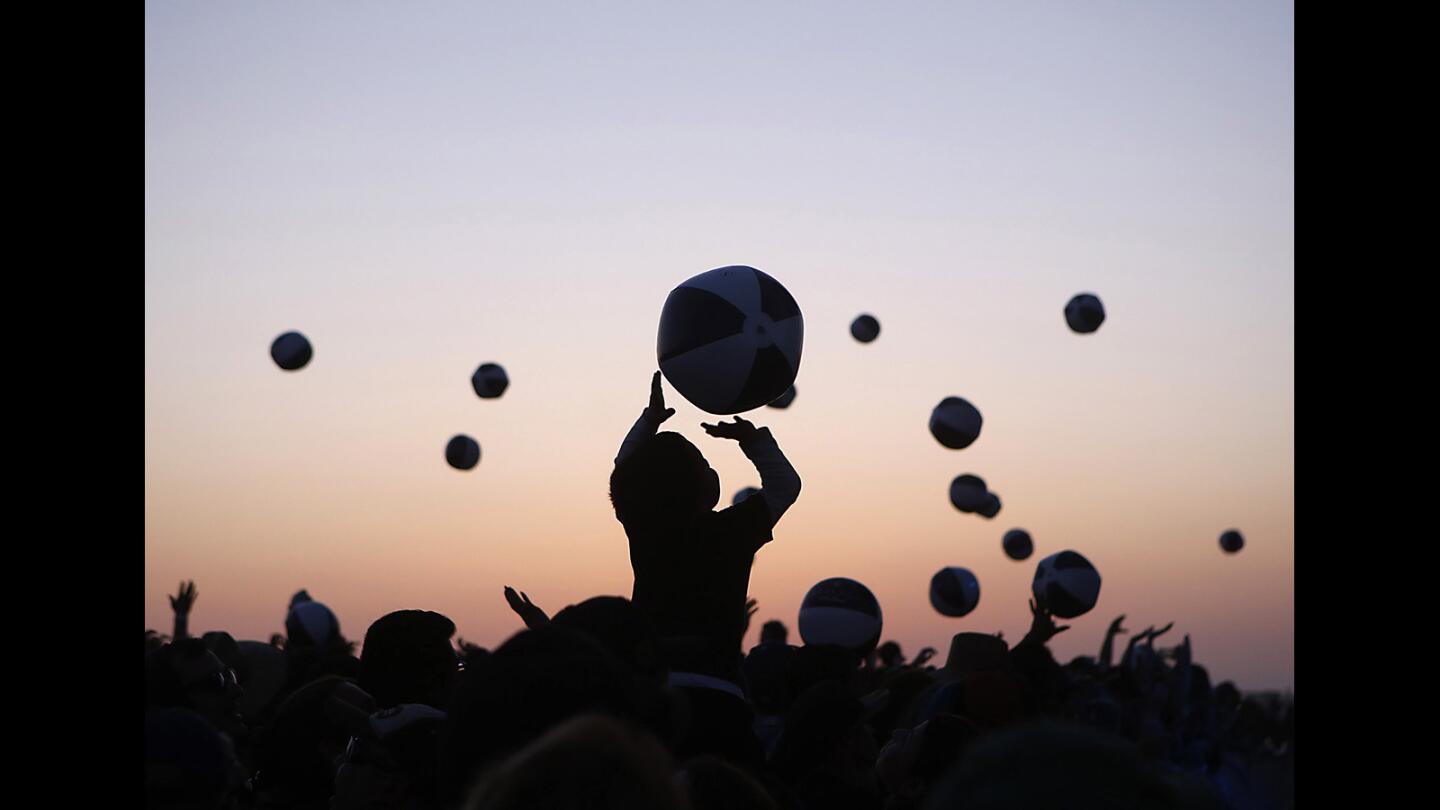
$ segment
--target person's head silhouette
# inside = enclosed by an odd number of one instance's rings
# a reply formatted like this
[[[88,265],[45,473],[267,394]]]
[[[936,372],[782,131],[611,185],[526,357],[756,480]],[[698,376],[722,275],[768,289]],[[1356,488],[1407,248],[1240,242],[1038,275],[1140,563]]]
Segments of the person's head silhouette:
[[[685,523],[697,515],[713,509],[719,503],[720,485],[718,476],[698,448],[678,433],[662,432],[648,438],[615,468],[610,481],[610,496],[618,518],[624,523]]]
[[[417,610],[402,610],[390,613],[375,621],[367,631],[360,660],[359,685],[374,697],[378,706],[383,709],[406,703],[418,703],[444,710],[457,674],[459,659],[450,641],[456,625],[448,618],[436,612]]]

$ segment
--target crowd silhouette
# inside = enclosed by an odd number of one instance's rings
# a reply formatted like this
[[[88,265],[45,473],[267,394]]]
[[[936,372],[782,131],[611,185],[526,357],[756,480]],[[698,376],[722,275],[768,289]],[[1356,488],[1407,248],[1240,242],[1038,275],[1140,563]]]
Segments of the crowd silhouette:
[[[794,644],[783,622],[765,621],[758,645],[745,652],[741,642],[759,608],[748,594],[750,565],[800,491],[800,479],[769,431],[740,418],[703,427],[710,436],[736,441],[762,477],[760,490],[719,512],[719,480],[698,448],[678,434],[657,431],[675,411],[665,407],[657,372],[648,404],[622,444],[610,482],[610,497],[628,538],[634,581],[631,596],[595,596],[549,615],[523,592],[503,585],[503,598],[524,627],[492,651],[456,639],[453,620],[429,610],[400,610],[381,617],[367,628],[359,656],[330,609],[303,590],[293,595],[280,633],[265,641],[238,641],[226,632],[189,633],[199,591],[183,582],[172,597],[172,636],[146,630],[146,807],[278,810],[601,808],[649,810],[892,810],[958,808],[1293,808],[1294,699],[1244,694],[1230,681],[1213,684],[1186,637],[1171,649],[1155,644],[1173,625],[1130,633],[1116,617],[1094,655],[1059,663],[1046,644],[1066,627],[1032,600],[1030,631],[1012,647],[999,634],[957,633],[941,662],[928,646],[910,660],[893,640],[870,650]],[[1118,636],[1130,636],[1115,660]]]

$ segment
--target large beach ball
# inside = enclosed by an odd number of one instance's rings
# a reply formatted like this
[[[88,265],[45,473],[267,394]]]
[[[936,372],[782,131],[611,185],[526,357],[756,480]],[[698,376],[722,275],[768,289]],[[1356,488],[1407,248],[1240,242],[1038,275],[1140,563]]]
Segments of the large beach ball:
[[[933,409],[929,424],[930,431],[939,443],[950,449],[963,449],[973,443],[979,436],[983,421],[981,414],[973,405],[963,398],[952,396],[946,398]]]
[[[1011,559],[1019,561],[1029,558],[1033,552],[1033,542],[1029,533],[1025,529],[1015,528],[1006,532],[1002,540],[1002,546],[1006,555]]]
[[[1032,592],[1037,602],[1057,616],[1063,618],[1075,618],[1091,610],[1097,602],[1101,583],[1100,575],[1093,565],[1083,556],[1073,550],[1065,550],[1045,558],[1038,564],[1032,584]]]
[[[463,434],[454,436],[447,444],[445,451],[446,460],[453,467],[460,470],[470,470],[478,464],[481,455],[480,446],[473,438]]]
[[[961,567],[946,567],[937,572],[932,578],[930,584],[929,596],[932,607],[943,615],[950,617],[961,617],[974,610],[980,597],[980,586],[974,574],[968,569]]]
[[[709,413],[723,415],[741,413],[764,405],[781,397],[794,382],[800,364],[803,339],[803,318],[795,300],[777,280],[749,266],[728,266],[697,275],[673,289],[662,308],[657,345],[659,367],[674,388],[692,404]]]
[[[1233,554],[1241,550],[1244,545],[1244,538],[1238,530],[1231,529],[1226,531],[1221,535],[1219,540],[1221,548],[1227,553]]]
[[[1064,311],[1066,322],[1074,332],[1084,334],[1096,332],[1105,319],[1105,312],[1099,297],[1089,293],[1082,293],[1073,297],[1067,304]]]
[[[504,368],[497,364],[487,362],[479,366],[472,376],[472,386],[475,392],[479,397],[487,399],[500,397],[508,387],[509,381]]]
[[[273,360],[282,370],[292,371],[301,369],[310,361],[313,355],[312,346],[306,337],[299,332],[292,331],[281,334],[273,341],[270,351]]]
[[[883,624],[880,606],[871,591],[859,582],[846,578],[825,579],[812,587],[802,602],[799,615],[799,630],[802,640],[808,645],[836,645],[865,656],[878,644]]]

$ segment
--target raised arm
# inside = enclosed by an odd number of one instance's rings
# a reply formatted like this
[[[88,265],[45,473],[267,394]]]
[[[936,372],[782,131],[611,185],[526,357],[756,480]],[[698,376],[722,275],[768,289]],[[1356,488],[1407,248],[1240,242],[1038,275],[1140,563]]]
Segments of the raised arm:
[[[1113,656],[1113,644],[1115,635],[1128,632],[1122,626],[1124,615],[1122,614],[1113,620],[1106,632],[1099,658],[1099,665],[1102,670],[1107,670],[1111,668]]]
[[[661,372],[656,371],[653,377],[649,403],[624,439],[615,460],[617,466],[626,458],[645,440],[655,434],[661,424],[675,413],[674,409],[665,407],[661,382]]]
[[[732,423],[701,424],[709,435],[738,441],[740,448],[755,466],[761,477],[760,496],[764,498],[770,511],[773,525],[797,499],[801,488],[801,482],[799,476],[779,448],[768,428],[757,428],[751,423],[737,416]]]
[[[522,592],[518,593],[511,587],[507,585],[504,589],[504,595],[508,604],[515,613],[520,616],[528,629],[537,629],[549,624],[550,618],[543,610],[530,601],[528,595]]]
[[[169,597],[174,617],[172,641],[176,642],[188,636],[188,620],[190,612],[198,595],[193,581],[187,582],[182,581],[177,590],[177,595]]]

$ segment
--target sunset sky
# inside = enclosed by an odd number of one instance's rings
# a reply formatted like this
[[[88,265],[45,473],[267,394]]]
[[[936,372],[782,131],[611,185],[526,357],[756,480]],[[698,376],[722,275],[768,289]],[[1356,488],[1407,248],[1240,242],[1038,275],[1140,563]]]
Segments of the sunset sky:
[[[200,590],[190,628],[263,639],[281,630],[289,596],[301,587],[332,608],[351,639],[389,610],[421,607],[450,615],[467,641],[496,646],[522,626],[501,597],[509,583],[550,612],[596,594],[630,594],[626,538],[605,497],[615,450],[647,400],[660,308],[673,286],[712,267],[747,263],[776,277],[800,303],[807,331],[794,405],[745,414],[771,429],[805,485],[753,567],[756,624],[777,617],[792,629],[804,591],[824,577],[852,576],[876,592],[889,637],[911,654],[963,630],[1025,634],[1030,579],[1039,558],[1070,547],[1090,558],[1104,576],[1099,605],[1051,643],[1059,659],[1097,652],[1107,623],[1120,613],[1131,631],[1176,621],[1162,647],[1191,635],[1198,662],[1245,689],[1294,688],[1294,396],[1293,11],[1290,3],[421,3],[146,3],[146,627],[170,632],[168,594],[185,578]],[[705,415],[666,385],[672,428],[694,440],[721,474],[724,497],[759,480],[735,444],[704,435]],[[949,395],[967,397],[986,417],[980,440],[961,452],[942,448],[925,428],[931,408]],[[962,619],[940,617],[926,600],[930,575],[948,564],[970,567],[981,581],[980,607]],[[978,473],[1004,501],[995,520],[957,512],[946,498],[951,478]],[[1076,292],[1098,293],[1108,318],[1093,336],[1069,332],[1061,309]],[[314,342],[311,365],[287,374],[268,358],[270,341],[294,328]],[[486,360],[504,365],[512,384],[500,400],[478,400],[468,378]],[[484,457],[468,474],[445,465],[443,446],[456,432],[476,437]],[[1031,531],[1037,554],[1025,563],[1005,558],[999,538],[1013,526]],[[847,331],[862,311],[880,319],[880,339],[862,346]],[[1223,555],[1217,536],[1232,526],[1246,535],[1243,552]]]

